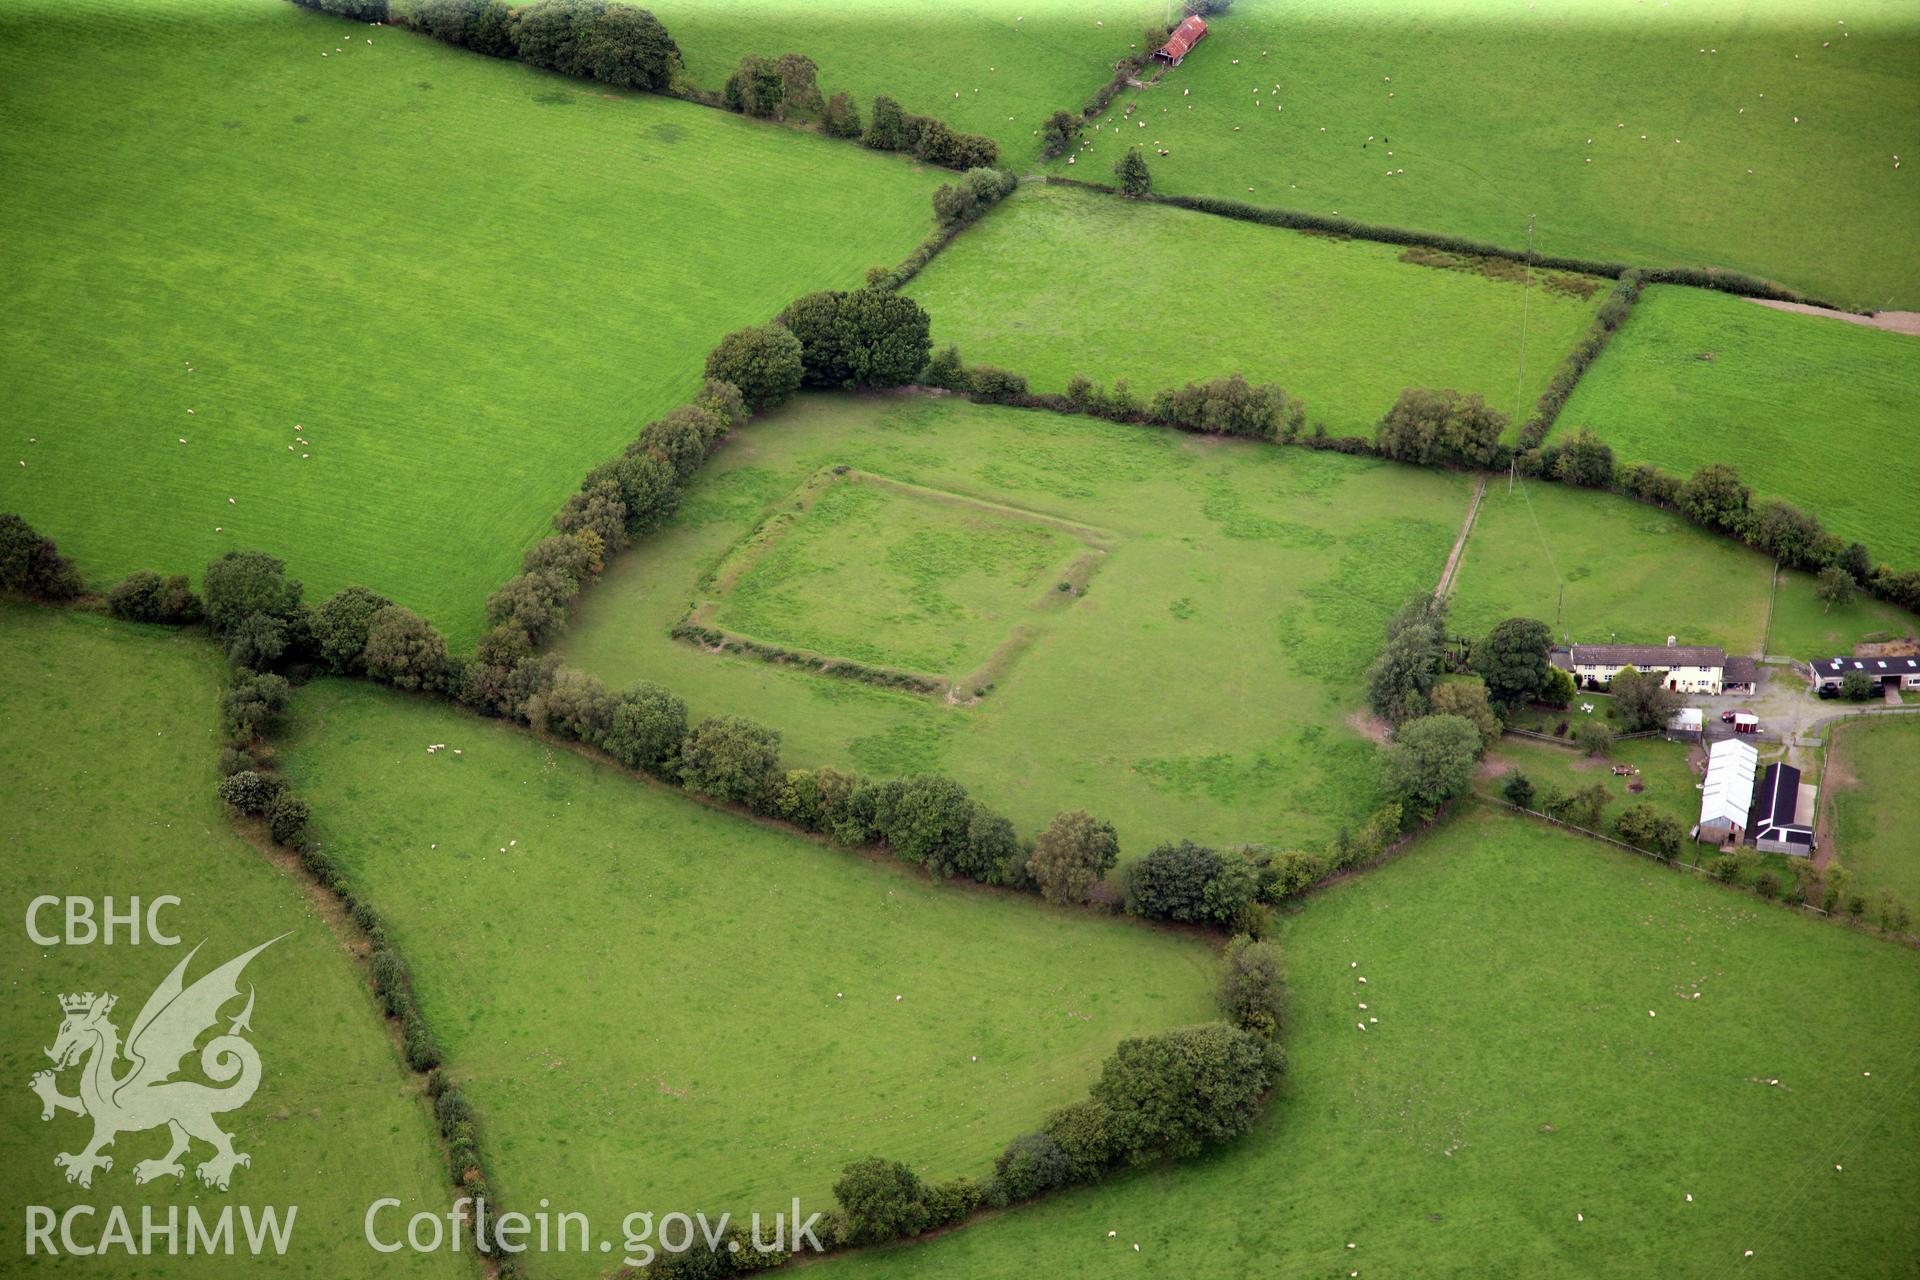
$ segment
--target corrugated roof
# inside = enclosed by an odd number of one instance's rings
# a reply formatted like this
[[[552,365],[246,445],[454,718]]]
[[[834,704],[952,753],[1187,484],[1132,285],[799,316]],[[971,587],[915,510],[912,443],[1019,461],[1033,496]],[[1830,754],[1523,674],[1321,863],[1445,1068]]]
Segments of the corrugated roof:
[[[1724,739],[1710,747],[1708,767],[1703,788],[1700,822],[1703,826],[1717,822],[1738,826],[1744,830],[1747,826],[1757,771],[1757,751],[1750,745],[1736,739]]]
[[[1751,827],[1757,836],[1770,827],[1792,825],[1796,820],[1800,771],[1792,766],[1775,763],[1765,768],[1755,793],[1751,814]]]
[[[1811,664],[1817,674],[1839,678],[1852,671],[1862,671],[1873,678],[1901,675],[1920,674],[1920,657],[1878,657],[1844,658],[1836,657],[1815,662]]]
[[[1177,25],[1166,43],[1159,52],[1171,60],[1179,60],[1207,33],[1207,23],[1197,15],[1190,15]]]

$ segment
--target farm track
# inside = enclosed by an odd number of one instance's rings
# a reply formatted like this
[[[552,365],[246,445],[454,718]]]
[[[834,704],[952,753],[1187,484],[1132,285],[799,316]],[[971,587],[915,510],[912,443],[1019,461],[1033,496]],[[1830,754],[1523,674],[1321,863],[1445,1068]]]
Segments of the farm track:
[[[1483,474],[1480,478],[1468,506],[1462,525],[1435,590],[1435,595],[1443,598],[1449,595],[1488,485],[1488,477]]]

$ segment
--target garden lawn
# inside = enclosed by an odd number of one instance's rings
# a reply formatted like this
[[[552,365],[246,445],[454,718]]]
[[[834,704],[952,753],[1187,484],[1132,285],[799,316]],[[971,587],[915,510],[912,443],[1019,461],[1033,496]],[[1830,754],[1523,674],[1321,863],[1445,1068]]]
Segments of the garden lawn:
[[[941,0],[937,5],[905,0],[849,0],[831,5],[809,5],[790,0],[660,0],[650,6],[670,30],[683,54],[688,76],[697,84],[718,92],[746,54],[805,53],[819,65],[818,82],[824,96],[849,91],[868,122],[874,95],[891,95],[909,112],[935,116],[959,131],[984,134],[1000,142],[1002,163],[1019,171],[1037,159],[1040,144],[1036,133],[1055,110],[1074,111],[1104,83],[1148,23],[1164,21],[1163,7],[1134,0],[1116,5],[1095,0],[1054,0],[1032,5],[1020,0]]]
[[[1128,378],[1136,394],[1240,372],[1253,382],[1276,382],[1304,401],[1308,418],[1337,435],[1370,434],[1406,387],[1449,388],[1480,395],[1511,416],[1517,391],[1529,411],[1562,356],[1585,331],[1605,292],[1581,299],[1467,272],[1401,262],[1399,247],[1294,232],[1067,188],[1028,185],[953,243],[907,288],[932,314],[935,344],[956,342],[969,362],[1001,366],[1028,376],[1036,390],[1059,391],[1078,373],[1103,383]],[[1520,377],[1523,323],[1527,337],[1525,378]]]
[[[1067,173],[1105,181],[1123,146],[1145,145],[1158,191],[1216,196],[1526,247],[1531,218],[1541,252],[1652,265],[1712,264],[1771,278],[1849,307],[1920,307],[1920,201],[1909,122],[1920,116],[1920,13],[1903,0],[1872,0],[1839,8],[1792,0],[1700,0],[1682,5],[1589,0],[1495,8],[1475,0],[1242,0],[1158,87],[1121,95]]]
[[[1920,1066],[1909,1049],[1920,1034],[1920,955],[1536,823],[1483,809],[1468,812],[1393,863],[1310,898],[1279,929],[1292,996],[1291,1085],[1249,1137],[1199,1164],[1157,1166],[914,1246],[871,1252],[828,1267],[832,1276],[1208,1276],[1639,1277],[1736,1275],[1781,1280],[1908,1277],[1919,1245]],[[1795,1007],[1802,992],[1819,992],[1817,1012]]]
[[[1414,593],[1432,589],[1466,510],[1467,477],[1371,460],[919,396],[852,397],[808,396],[734,434],[701,472],[673,524],[624,553],[581,598],[556,652],[616,688],[650,678],[685,696],[695,716],[742,714],[780,731],[790,765],[850,767],[874,776],[945,772],[1033,835],[1059,811],[1084,807],[1119,827],[1125,860],[1166,839],[1315,843],[1364,818],[1378,803],[1375,745],[1347,723],[1386,618]],[[841,464],[945,493],[968,496],[1103,529],[1109,550],[1082,594],[1026,618],[1029,640],[975,705],[959,705],[706,649],[668,638],[713,571],[814,473]],[[838,569],[833,593],[813,602],[822,619],[845,607],[871,619],[869,643],[893,653],[910,622],[859,613],[891,589],[885,559]],[[835,535],[905,554],[904,529],[882,523]]]
[[[1501,788],[1509,771],[1520,771],[1534,784],[1536,799],[1530,807],[1540,811],[1546,791],[1555,790],[1567,795],[1600,782],[1612,798],[1603,812],[1603,833],[1612,834],[1613,823],[1626,808],[1645,803],[1689,829],[1699,821],[1700,797],[1697,785],[1701,773],[1690,765],[1690,747],[1661,738],[1639,739],[1611,744],[1605,757],[1592,757],[1579,750],[1506,734],[1486,757],[1476,790],[1495,801],[1505,803]],[[1611,773],[1614,764],[1638,768],[1636,776],[1622,776]],[[1576,710],[1556,718],[1572,723],[1587,718]],[[1643,788],[1638,793],[1629,789],[1635,783]]]
[[[1920,721],[1906,715],[1851,722],[1831,728],[1827,760],[1822,776],[1822,803],[1829,823],[1823,835],[1832,841],[1832,851],[1853,876],[1852,887],[1875,901],[1882,891],[1890,892],[1912,910],[1920,910],[1920,791],[1913,782],[1920,769]]]
[[[847,1162],[876,1153],[906,1161],[928,1178],[984,1177],[1003,1144],[1084,1093],[1120,1039],[1214,1017],[1215,950],[1192,937],[1042,904],[1036,897],[938,884],[890,860],[833,849],[746,819],[464,711],[357,683],[325,682],[303,691],[286,767],[314,808],[327,846],[382,914],[410,965],[419,1001],[473,1102],[503,1198],[518,1207],[542,1197],[608,1224],[630,1211],[736,1211],[829,1207],[830,1185]],[[600,1277],[605,1259],[544,1257],[542,1276]]]
[[[584,473],[697,388],[706,351],[730,328],[761,322],[803,291],[858,285],[867,266],[900,260],[932,229],[928,196],[938,177],[905,161],[654,96],[622,94],[271,0],[29,0],[0,10],[0,237],[20,247],[0,283],[0,365],[7,369],[0,510],[18,511],[73,556],[96,587],[138,568],[194,572],[229,548],[260,548],[282,557],[315,598],[356,581],[427,614],[458,647],[478,635],[484,602]]]
[[[1587,426],[1612,447],[1619,462],[1651,462],[1682,476],[1709,462],[1733,462],[1758,498],[1780,498],[1816,515],[1834,534],[1865,543],[1876,560],[1902,570],[1920,568],[1920,438],[1911,398],[1920,379],[1920,337],[1760,306],[1747,300],[1696,290],[1661,287],[1648,290],[1602,357],[1591,367],[1557,421],[1555,440]]]
[[[1512,490],[1501,476],[1490,482],[1456,576],[1451,621],[1462,635],[1481,636],[1506,617],[1533,617],[1548,624],[1557,642],[1662,644],[1670,634],[1686,644],[1717,644],[1734,654],[1759,654],[1767,615],[1772,562],[1732,540],[1700,529],[1678,514],[1610,493],[1522,480]]]
[[[362,1222],[368,1205],[386,1195],[443,1215],[453,1200],[419,1082],[403,1068],[359,971],[296,878],[275,868],[236,834],[216,795],[217,705],[223,665],[205,638],[0,602],[0,702],[7,710],[0,738],[1,905],[9,922],[0,949],[9,978],[0,1061],[13,1096],[0,1119],[0,1157],[8,1171],[0,1201],[9,1224],[7,1274],[161,1279],[273,1275],[331,1280],[344,1274],[456,1277],[477,1275],[466,1254],[377,1256],[365,1244]],[[92,1124],[66,1112],[45,1123],[27,1080],[51,1065],[41,1049],[55,1042],[65,992],[113,992],[119,999],[110,1021],[126,1036],[148,997],[196,945],[187,982],[283,933],[247,966],[240,985],[258,997],[247,1036],[263,1060],[260,1089],[247,1104],[218,1118],[252,1162],[235,1170],[227,1193],[200,1186],[193,1171],[212,1149],[195,1141],[180,1181],[166,1176],[136,1187],[133,1167],[167,1152],[165,1129],[123,1132],[108,1150],[114,1167],[95,1173],[90,1190],[68,1183],[52,1157],[84,1149]],[[88,1258],[25,1256],[27,1206],[94,1208],[73,1220],[77,1241],[97,1244],[112,1206],[123,1208],[138,1231],[143,1209],[181,1214],[181,1257],[136,1258],[119,1249]],[[31,899],[50,894],[101,900],[111,896],[116,913],[173,894],[181,903],[162,908],[158,921],[181,945],[128,944],[123,924],[111,945],[36,945],[24,928]],[[189,1206],[211,1226],[222,1210],[243,1207],[294,1215],[290,1244],[282,1257],[183,1255]],[[63,932],[57,906],[37,916],[42,933]],[[57,1077],[62,1094],[77,1094],[79,1068]],[[194,1055],[179,1078],[205,1081]],[[225,1006],[221,1029],[242,1010],[237,999]]]

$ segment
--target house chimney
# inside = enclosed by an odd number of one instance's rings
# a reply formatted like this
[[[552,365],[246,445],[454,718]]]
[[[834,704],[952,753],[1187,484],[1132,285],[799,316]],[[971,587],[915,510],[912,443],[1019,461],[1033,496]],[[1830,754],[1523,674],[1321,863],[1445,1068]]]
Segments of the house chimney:
[[[1677,637],[1673,635],[1668,635],[1666,643],[1669,647],[1677,645]]]

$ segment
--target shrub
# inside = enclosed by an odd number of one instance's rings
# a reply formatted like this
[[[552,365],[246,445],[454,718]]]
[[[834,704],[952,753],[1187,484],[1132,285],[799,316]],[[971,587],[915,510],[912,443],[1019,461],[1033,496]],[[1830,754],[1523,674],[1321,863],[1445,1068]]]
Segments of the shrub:
[[[901,150],[904,142],[904,114],[898,103],[889,96],[879,95],[874,98],[870,122],[862,138],[863,144],[871,149],[890,151]]]
[[[1511,804],[1519,808],[1531,808],[1535,793],[1533,784],[1526,775],[1518,770],[1510,770],[1505,776],[1501,789],[1503,797]]]
[[[1271,1037],[1281,1027],[1284,1010],[1284,981],[1279,950],[1273,944],[1242,935],[1234,938],[1227,947],[1220,996],[1221,1005],[1230,1020],[1242,1029],[1264,1038]]]
[[[973,1214],[986,1200],[986,1194],[976,1181],[969,1177],[962,1176],[925,1188],[924,1204],[927,1212],[927,1227],[938,1227],[962,1221]]]
[[[1048,1132],[1037,1131],[1015,1138],[995,1160],[992,1200],[999,1205],[1031,1199],[1068,1183],[1073,1173],[1073,1161]]]
[[[903,861],[926,865],[937,879],[952,873],[954,861],[965,847],[973,807],[964,786],[938,774],[904,779],[877,833]]]
[[[958,391],[967,391],[971,389],[971,383],[962,362],[957,345],[950,344],[939,352],[933,355],[918,377],[918,381],[922,386],[937,387]]]
[[[1715,529],[1738,534],[1745,525],[1752,492],[1740,482],[1737,469],[1728,464],[1714,463],[1698,468],[1680,488],[1677,496],[1680,509],[1696,523]]]
[[[263,814],[284,789],[284,781],[277,776],[244,769],[223,779],[218,788],[221,799],[239,813],[256,816]]]
[[[1117,863],[1119,848],[1115,827],[1080,810],[1058,813],[1038,839],[1027,865],[1027,873],[1047,901],[1059,904],[1076,904],[1086,901],[1093,884]]]
[[[1614,457],[1610,447],[1598,439],[1589,428],[1581,428],[1561,447],[1556,468],[1558,478],[1573,485],[1592,488],[1605,488],[1612,482],[1614,474]]]
[[[245,770],[255,770],[257,765],[251,753],[243,749],[232,747],[223,747],[219,754],[217,762],[218,773],[224,778]]]
[[[601,744],[612,757],[627,766],[665,777],[674,765],[687,734],[687,708],[683,700],[656,684],[642,681],[611,696],[610,713]]]
[[[1150,193],[1152,186],[1150,169],[1139,147],[1129,147],[1113,166],[1113,174],[1123,194],[1130,198],[1141,198]]]
[[[373,616],[367,632],[367,650],[363,655],[368,675],[401,689],[420,689],[441,675],[447,665],[447,643],[427,620],[403,604],[389,604]]]
[[[200,620],[202,613],[201,600],[193,593],[186,575],[173,575],[164,579],[156,573],[142,570],[132,574],[108,592],[107,605],[110,616],[129,621],[175,625],[186,625]]]
[[[599,680],[590,674],[564,669],[556,672],[550,684],[527,702],[526,718],[536,731],[597,747],[603,744],[611,728],[614,701]]]
[[[1449,800],[1465,792],[1471,784],[1480,749],[1480,733],[1470,721],[1454,715],[1438,715],[1419,718],[1402,725],[1383,754],[1382,773],[1385,788],[1421,816],[1430,815]]]
[[[1303,850],[1284,850],[1269,861],[1262,882],[1260,897],[1267,902],[1277,903],[1300,894],[1317,882],[1326,874],[1327,867],[1317,855]]]
[[[1840,686],[1841,694],[1846,700],[1854,702],[1865,702],[1877,693],[1876,683],[1862,671],[1849,671],[1843,678]]]
[[[1068,111],[1055,111],[1048,119],[1042,129],[1042,159],[1055,159],[1069,150],[1082,127],[1082,120]]]
[[[603,553],[614,553],[625,547],[628,512],[621,489],[609,476],[589,484],[583,483],[582,490],[571,495],[553,519],[553,526],[564,534],[591,532],[602,538]]]
[[[1432,713],[1438,715],[1456,715],[1471,722],[1478,732],[1482,751],[1491,749],[1502,734],[1502,724],[1490,706],[1485,682],[1475,676],[1435,684],[1430,697]]]
[[[1425,465],[1492,466],[1500,455],[1500,439],[1507,425],[1505,416],[1487,406],[1478,394],[1464,396],[1453,390],[1405,389],[1377,427],[1376,443],[1383,456]]]
[[[240,677],[222,696],[221,709],[223,724],[231,740],[237,744],[245,744],[267,733],[280,722],[290,703],[291,691],[287,681],[278,675],[257,674]]]
[[[1112,1164],[1118,1151],[1113,1112],[1105,1103],[1090,1099],[1056,1110],[1048,1116],[1042,1129],[1069,1159],[1071,1179],[1078,1181],[1089,1181],[1097,1177]]]
[[[967,371],[967,382],[975,398],[986,403],[1013,403],[1028,395],[1028,383],[1024,376],[986,365],[976,365]]]
[[[772,809],[782,778],[779,767],[779,734],[740,717],[729,716],[702,720],[687,737],[681,751],[679,774],[687,789],[726,802],[740,803],[759,812]]]
[[[1762,898],[1771,900],[1779,896],[1781,887],[1779,878],[1772,870],[1762,870],[1755,877],[1753,886],[1756,893]]]
[[[1571,736],[1575,744],[1583,749],[1584,753],[1592,758],[1608,754],[1614,737],[1613,731],[1600,719],[1589,717],[1579,721],[1574,725]]]
[[[202,587],[205,616],[216,633],[224,636],[248,618],[257,615],[283,620],[294,612],[300,601],[301,583],[285,578],[283,561],[259,551],[232,551],[211,562],[204,573]]]
[[[1154,420],[1183,430],[1288,442],[1297,436],[1304,423],[1304,407],[1277,384],[1250,384],[1242,375],[1236,374],[1201,384],[1187,383],[1183,388],[1162,390],[1154,396],[1150,411]]]
[[[1249,1131],[1258,1113],[1259,1101],[1273,1081],[1276,1063],[1256,1036],[1222,1023],[1211,1024],[1122,1041],[1107,1061],[1091,1096],[1112,1111],[1116,1149],[1137,1164],[1162,1154],[1185,1158]]]
[[[1193,922],[1206,919],[1205,888],[1220,872],[1222,861],[1217,851],[1189,840],[1174,843],[1162,843],[1129,868],[1126,907],[1129,913],[1153,919]]]
[[[510,34],[519,57],[533,65],[625,88],[652,90],[665,88],[681,62],[678,48],[662,24],[647,10],[603,0],[540,0],[513,12]]]
[[[269,802],[264,811],[272,840],[283,846],[292,846],[305,831],[310,815],[309,805],[289,792],[282,791]]]
[[[1642,803],[1631,806],[1621,813],[1615,822],[1616,832],[1622,840],[1653,853],[1662,860],[1670,862],[1678,856],[1684,836],[1679,822],[1670,816],[1659,813],[1650,805]]]
[[[1725,883],[1730,883],[1738,877],[1742,865],[1739,856],[1732,854],[1721,854],[1708,862],[1708,872],[1715,879]]]
[[[705,366],[706,376],[733,384],[751,411],[758,412],[781,404],[799,389],[804,373],[801,341],[783,325],[771,324],[738,330],[722,339],[707,357]]]
[[[925,1229],[929,1218],[925,1186],[906,1165],[872,1156],[847,1165],[832,1190],[839,1209],[838,1236],[841,1241],[854,1246],[881,1243],[914,1235]]]
[[[349,586],[331,596],[314,611],[313,633],[320,655],[335,673],[346,673],[361,670],[370,627],[374,616],[394,602],[363,587]]]
[[[862,132],[862,123],[857,105],[848,93],[840,92],[828,99],[824,107],[821,122],[822,131],[830,136],[840,138],[858,138]]]

